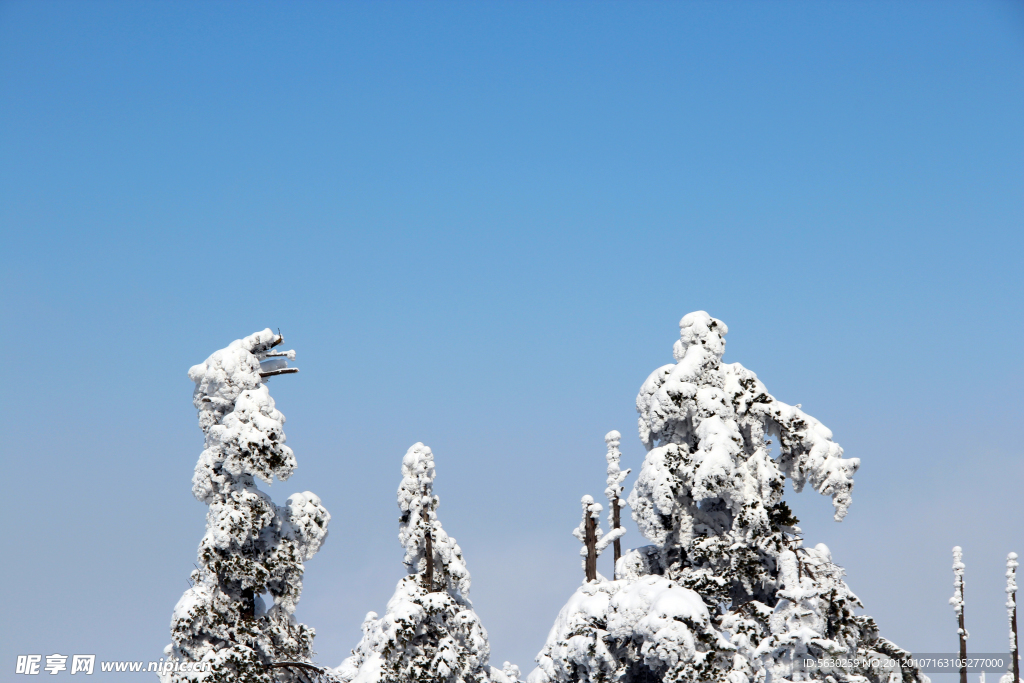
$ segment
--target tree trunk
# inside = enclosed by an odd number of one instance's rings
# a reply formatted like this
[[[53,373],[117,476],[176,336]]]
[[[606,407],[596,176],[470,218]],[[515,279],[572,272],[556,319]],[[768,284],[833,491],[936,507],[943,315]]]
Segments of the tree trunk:
[[[959,630],[959,656],[961,661],[960,674],[960,683],[967,683],[967,660],[965,619],[964,615],[965,611],[964,586],[964,582],[961,578],[960,595],[961,602],[958,622]]]
[[[613,503],[613,529],[621,528],[619,497],[615,496]],[[619,539],[615,539],[613,543],[614,553],[614,561],[616,565],[621,556],[621,547]]]
[[[1010,595],[1013,602],[1013,608],[1010,620],[1011,631],[1013,638],[1014,647],[1011,653],[1012,663],[1012,667],[1013,683],[1018,683],[1020,679],[1019,658],[1020,647],[1018,635],[1017,618],[1016,591]]]
[[[432,533],[430,524],[428,508],[422,507],[422,517],[424,524],[425,548],[425,554],[426,564],[424,576],[424,585],[428,592],[433,592],[433,568]]]
[[[585,533],[585,541],[587,552],[585,567],[585,574],[587,582],[596,580],[597,576],[597,558],[596,545],[597,541],[596,534],[596,520],[588,513],[586,520]]]

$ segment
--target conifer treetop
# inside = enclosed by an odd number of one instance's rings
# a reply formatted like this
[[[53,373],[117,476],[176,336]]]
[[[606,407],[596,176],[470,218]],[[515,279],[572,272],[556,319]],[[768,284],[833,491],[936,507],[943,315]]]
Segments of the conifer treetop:
[[[402,461],[402,479],[398,491],[398,505],[401,512],[399,532],[399,539],[405,550],[404,563],[410,575],[423,572],[426,565],[427,537],[429,533],[435,570],[440,580],[449,582],[452,589],[468,600],[471,581],[461,550],[456,541],[444,531],[437,515],[440,502],[432,489],[435,476],[434,456],[430,448],[421,443],[417,443],[409,448]]]

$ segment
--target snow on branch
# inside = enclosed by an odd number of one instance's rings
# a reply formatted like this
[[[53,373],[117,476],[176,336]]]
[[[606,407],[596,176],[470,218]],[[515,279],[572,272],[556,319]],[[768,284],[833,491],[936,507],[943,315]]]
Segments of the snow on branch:
[[[952,550],[953,556],[953,563],[952,567],[954,575],[954,595],[950,598],[949,602],[953,607],[955,612],[962,622],[964,611],[964,577],[965,565],[962,560],[963,559],[962,548],[956,545]],[[968,634],[961,623],[960,627],[957,631],[965,638],[970,638]]]
[[[604,548],[610,543],[615,543],[614,561],[617,562],[621,556],[621,549],[618,541],[625,532],[620,519],[621,508],[626,505],[626,501],[621,495],[623,488],[622,483],[630,473],[632,469],[621,470],[620,465],[621,454],[619,447],[621,436],[618,431],[612,430],[606,434],[605,439],[607,447],[606,460],[608,464],[605,494],[609,502],[608,520],[610,532],[604,542]]]

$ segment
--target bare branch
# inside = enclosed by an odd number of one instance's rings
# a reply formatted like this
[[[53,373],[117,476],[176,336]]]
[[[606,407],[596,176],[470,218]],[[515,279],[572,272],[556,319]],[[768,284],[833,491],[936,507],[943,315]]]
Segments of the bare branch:
[[[266,372],[260,372],[260,378],[266,378],[279,375],[289,374],[293,374],[299,372],[299,368],[285,368]]]

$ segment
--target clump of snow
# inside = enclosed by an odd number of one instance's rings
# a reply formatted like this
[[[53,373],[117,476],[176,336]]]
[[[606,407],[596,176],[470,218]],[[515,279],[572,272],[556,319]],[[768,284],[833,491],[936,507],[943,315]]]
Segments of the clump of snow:
[[[163,681],[274,680],[265,665],[280,661],[311,661],[314,631],[292,617],[302,589],[303,562],[312,558],[326,539],[330,516],[316,495],[308,491],[292,495],[285,506],[278,506],[254,484],[256,477],[268,483],[275,477],[285,481],[297,467],[293,452],[285,444],[284,417],[277,409],[261,374],[265,358],[294,358],[294,351],[272,352],[284,339],[267,329],[234,342],[189,370],[189,378],[196,383],[193,400],[206,441],[193,475],[193,494],[209,506],[206,532],[199,546],[199,568],[190,575],[193,585],[176,604],[171,621],[172,642],[165,651],[171,661],[207,663],[206,672],[166,672]],[[274,601],[267,606],[260,595],[269,594]]]
[[[609,504],[608,521],[610,532],[605,542],[614,544],[614,562],[618,562],[621,555],[620,538],[626,533],[621,524],[621,509],[626,506],[626,501],[621,494],[623,490],[622,483],[632,470],[622,470],[620,466],[621,454],[619,447],[621,439],[620,433],[614,429],[606,434],[605,439],[607,448],[606,459],[608,464],[606,472],[607,476],[605,494]]]
[[[615,522],[614,512],[616,507],[620,508],[626,506],[626,501],[620,496],[623,489],[622,484],[632,469],[621,470],[620,466],[621,454],[619,447],[622,438],[618,431],[612,430],[606,434],[605,439],[607,447],[606,460],[608,464],[605,494],[609,502],[609,513],[608,518],[609,528],[614,530],[618,526]]]
[[[602,580],[586,583],[577,590],[561,610],[537,659],[538,666],[528,678],[529,683],[547,683],[551,681],[579,681],[583,683],[618,680],[636,680],[648,676],[653,680],[701,679],[718,666],[723,666],[722,654],[730,649],[711,625],[711,616],[699,595],[663,577],[647,576],[636,581]]]

